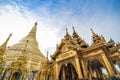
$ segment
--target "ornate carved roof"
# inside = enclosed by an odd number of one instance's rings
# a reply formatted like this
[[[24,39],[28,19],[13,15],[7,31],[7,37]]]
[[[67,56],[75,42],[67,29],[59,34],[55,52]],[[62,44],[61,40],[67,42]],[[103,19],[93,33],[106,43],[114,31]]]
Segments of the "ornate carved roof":
[[[55,59],[57,55],[58,55],[62,52],[67,51],[65,50],[77,49],[78,47],[81,48],[87,48],[88,46],[88,45],[78,34],[75,30],[73,26],[73,33],[72,38],[70,35],[67,29],[66,30],[66,34],[63,39],[62,39],[60,44],[58,45],[57,45],[55,53],[51,56],[51,57]]]
[[[75,30],[73,26],[73,41],[76,42],[77,45],[81,48],[87,48],[89,46],[78,34]]]
[[[92,35],[92,37],[93,45],[101,42],[106,44],[106,42],[102,34],[101,36],[100,36],[93,31],[93,29],[91,29]]]

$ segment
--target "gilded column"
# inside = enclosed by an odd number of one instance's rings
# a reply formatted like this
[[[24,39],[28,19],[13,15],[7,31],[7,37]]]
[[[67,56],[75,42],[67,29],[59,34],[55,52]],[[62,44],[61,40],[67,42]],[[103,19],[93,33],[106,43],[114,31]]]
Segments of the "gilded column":
[[[21,75],[20,80],[23,80],[24,78],[25,72],[22,72]]]
[[[12,71],[10,76],[9,80],[13,80],[12,79],[14,72],[15,71]]]
[[[55,80],[60,80],[58,79],[60,72],[59,74],[58,63],[56,63],[56,76]]]
[[[89,75],[90,79],[92,79],[93,75],[93,71],[91,67],[89,66],[90,73],[90,77]]]
[[[79,79],[83,79],[82,73],[81,70],[79,61],[78,57],[75,57],[77,69],[76,69],[78,73],[78,77]]]
[[[100,78],[100,74],[98,69],[96,69],[96,73],[98,78]]]
[[[63,80],[65,80],[65,66],[63,69],[63,77],[62,75]],[[60,73],[59,72],[59,74],[60,74]]]
[[[84,60],[82,58],[81,62],[83,71],[84,78],[87,79],[88,79],[87,68],[87,66]]]
[[[105,65],[108,72],[109,77],[110,76],[114,76],[114,71],[109,61],[104,53],[102,55],[101,53],[102,60],[103,60]]]
[[[98,71],[101,79],[102,78],[103,78],[102,70],[100,69]]]

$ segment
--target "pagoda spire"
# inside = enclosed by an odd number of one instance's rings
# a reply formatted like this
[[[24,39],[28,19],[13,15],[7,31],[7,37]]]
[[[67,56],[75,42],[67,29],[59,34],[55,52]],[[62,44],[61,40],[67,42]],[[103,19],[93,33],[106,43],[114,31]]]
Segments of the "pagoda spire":
[[[96,34],[95,33],[91,27],[90,31],[91,30],[93,36],[94,36],[98,35]]]
[[[59,47],[58,42],[56,45],[56,49],[60,48]]]
[[[37,22],[36,22],[31,30],[28,35],[30,36],[34,36],[35,38],[36,34],[37,26]]]
[[[72,27],[73,31],[73,34],[76,33],[75,28],[74,30],[74,26]]]
[[[48,58],[49,52],[48,50],[46,56],[47,62],[48,64],[49,59]]]
[[[3,54],[5,51],[6,47],[9,40],[12,35],[11,33],[6,40],[0,47],[0,50]]]
[[[93,44],[100,43],[101,42],[105,44],[106,44],[106,41],[104,37],[103,36],[103,35],[100,36],[94,32],[92,28],[90,29],[92,33],[92,38]]]
[[[77,32],[75,31],[74,27],[72,27],[73,29],[73,38],[78,38],[79,36]]]
[[[66,30],[66,35],[63,37],[68,40],[68,39],[72,38],[71,37],[69,33],[67,27]]]
[[[92,33],[92,38],[93,44],[95,44],[101,42],[101,38],[102,37],[98,36],[99,35],[95,33],[92,28],[90,29]]]
[[[66,30],[66,36],[69,36],[69,33],[67,27]]]
[[[78,43],[76,44],[79,44],[81,48],[87,48],[88,46],[88,45],[78,34],[75,30],[73,26],[72,29],[73,27],[73,36],[74,40]]]
[[[46,56],[47,58],[48,60],[48,55],[49,53],[48,50]]]

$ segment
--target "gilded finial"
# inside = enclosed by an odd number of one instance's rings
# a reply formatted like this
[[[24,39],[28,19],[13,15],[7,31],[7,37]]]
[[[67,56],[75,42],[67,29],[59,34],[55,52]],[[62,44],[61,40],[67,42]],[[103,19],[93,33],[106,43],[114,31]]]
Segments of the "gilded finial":
[[[37,20],[35,23],[35,26],[37,26]]]
[[[35,38],[36,34],[37,26],[37,21],[29,33],[28,36],[34,36]]]
[[[68,34],[68,28],[66,28],[66,34]]]
[[[48,50],[46,56],[48,62],[48,55],[49,53]]]
[[[58,49],[58,42],[56,45],[56,49]]]
[[[12,35],[11,33],[6,40],[0,47],[1,51],[4,52],[6,48],[6,46],[9,40]]]
[[[6,41],[7,43],[8,41],[12,35],[12,34],[13,33],[9,34],[9,36]]]
[[[12,35],[12,33],[10,34],[9,35],[7,39],[4,44],[7,43]]]
[[[66,30],[66,35],[63,37],[68,40],[68,39],[72,38],[71,37],[69,33],[67,27]]]
[[[77,33],[76,32],[74,28],[74,26],[72,27],[73,29],[73,33]]]
[[[90,29],[93,35],[96,35],[92,28]]]
[[[66,36],[69,36],[68,28],[66,28]]]
[[[72,27],[73,29],[73,38],[80,38],[77,32],[76,32],[74,27]]]
[[[47,51],[47,56],[48,58],[49,51]]]
[[[12,32],[9,36],[11,37],[12,36]]]
[[[101,35],[101,39],[102,39],[105,44],[106,42],[106,41],[103,35]]]

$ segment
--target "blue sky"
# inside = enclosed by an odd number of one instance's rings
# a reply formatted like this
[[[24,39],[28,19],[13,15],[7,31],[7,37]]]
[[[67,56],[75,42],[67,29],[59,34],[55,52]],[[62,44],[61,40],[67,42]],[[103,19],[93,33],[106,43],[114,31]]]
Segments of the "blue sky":
[[[57,43],[60,43],[60,40],[64,37],[65,33],[65,28],[67,27],[69,31],[70,34],[72,34],[72,26],[74,26],[79,35],[88,43],[90,44],[92,43],[91,36],[90,28],[93,28],[94,31],[99,34],[103,34],[107,42],[111,37],[116,43],[120,41],[120,0],[0,0],[0,36],[3,36],[0,41],[1,45],[10,33],[13,33],[13,35],[11,39],[8,44],[8,45],[12,45],[16,43],[22,38],[26,36],[34,24],[34,22],[38,21],[37,40],[38,38],[39,46],[41,51],[45,56],[48,50],[51,55],[55,51],[55,47]]]

